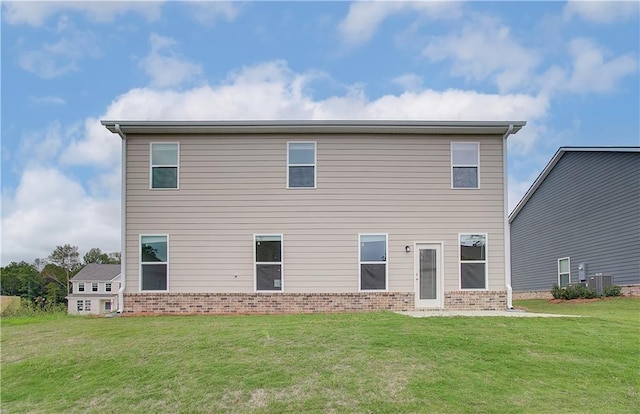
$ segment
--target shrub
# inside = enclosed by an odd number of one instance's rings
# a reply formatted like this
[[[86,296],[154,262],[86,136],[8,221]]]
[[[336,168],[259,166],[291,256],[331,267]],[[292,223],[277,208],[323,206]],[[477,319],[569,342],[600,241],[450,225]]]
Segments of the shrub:
[[[556,284],[554,284],[551,289],[551,293],[554,299],[561,299],[570,300],[580,298],[585,298],[587,299],[599,297],[599,295],[592,289],[582,285],[583,284],[569,284],[567,287],[563,288]]]
[[[5,317],[11,317],[34,316],[50,314],[67,314],[67,308],[65,304],[56,303],[48,304],[44,306],[30,301],[27,299],[21,298],[19,306],[12,306],[7,308],[0,312],[0,316]]]
[[[551,289],[551,293],[554,299],[562,299],[563,297],[563,290],[558,284],[554,284]]]
[[[604,295],[605,297],[609,297],[613,296],[614,297],[621,296],[621,287],[617,285],[613,285],[606,287],[604,290]]]

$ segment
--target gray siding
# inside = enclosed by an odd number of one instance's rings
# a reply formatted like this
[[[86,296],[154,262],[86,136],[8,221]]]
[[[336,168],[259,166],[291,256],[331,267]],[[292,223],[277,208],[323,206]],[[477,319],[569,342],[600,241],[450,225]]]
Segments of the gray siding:
[[[615,283],[619,285],[640,284],[640,152],[572,152],[565,152],[534,194],[511,223],[512,275],[512,285],[515,291],[548,290],[554,283],[558,283],[557,259],[570,256],[571,282],[578,282],[578,264],[587,263],[587,275],[600,273],[614,276]]]
[[[253,233],[284,234],[284,291],[314,293],[358,292],[358,233],[388,233],[388,291],[414,292],[414,253],[405,253],[405,246],[418,242],[443,242],[445,291],[459,290],[457,233],[488,233],[488,290],[504,290],[504,232],[502,155],[503,141],[501,135],[457,136],[276,135],[258,136],[131,136],[127,141],[126,292],[139,292],[139,234],[169,234],[169,292],[254,292]],[[180,142],[180,190],[149,190],[149,142]],[[286,141],[317,141],[317,189],[286,189]],[[451,190],[450,141],[480,142],[480,190]]]

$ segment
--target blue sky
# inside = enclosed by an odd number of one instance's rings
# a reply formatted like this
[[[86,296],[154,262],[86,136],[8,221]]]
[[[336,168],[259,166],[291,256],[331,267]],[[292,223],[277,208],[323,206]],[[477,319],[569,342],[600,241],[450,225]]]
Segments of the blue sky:
[[[292,2],[130,2],[2,2],[2,125],[2,263],[46,257],[58,244],[71,243],[80,246],[81,255],[93,246],[108,251],[120,251],[120,140],[98,124],[100,119],[170,120],[302,119],[526,120],[529,124],[509,141],[509,204],[513,208],[559,146],[640,146],[639,2]]]

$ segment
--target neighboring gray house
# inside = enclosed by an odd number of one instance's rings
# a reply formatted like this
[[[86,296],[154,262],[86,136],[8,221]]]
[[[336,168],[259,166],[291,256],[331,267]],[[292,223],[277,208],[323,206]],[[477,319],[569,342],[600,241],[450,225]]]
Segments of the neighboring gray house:
[[[80,315],[87,314],[102,314],[111,312],[117,310],[118,306],[118,291],[120,287],[120,278],[121,264],[88,264],[71,279],[72,285],[72,293],[67,297],[68,301],[68,313]]]
[[[615,284],[623,286],[640,285],[640,147],[562,147],[557,152],[509,217],[511,240],[512,282],[513,292],[536,291],[549,291],[554,283],[563,286],[597,274],[613,275]]]
[[[256,313],[375,310],[443,309],[503,309],[509,306],[510,273],[507,259],[506,138],[524,127],[524,122],[322,121],[232,121],[228,122],[124,121],[102,121],[106,128],[121,137],[123,162],[122,222],[122,312],[221,313]]]

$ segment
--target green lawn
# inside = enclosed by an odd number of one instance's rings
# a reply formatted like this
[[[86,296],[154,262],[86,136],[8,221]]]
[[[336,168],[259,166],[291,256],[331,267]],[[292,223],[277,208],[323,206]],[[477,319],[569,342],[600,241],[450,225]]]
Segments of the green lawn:
[[[186,316],[95,318],[81,317],[3,318],[1,338],[1,412],[113,412],[117,413],[150,412],[192,413],[199,412],[319,412],[540,413],[547,412],[604,413],[636,413],[640,404],[639,376],[640,358],[640,299],[616,299],[584,304],[549,304],[545,301],[520,301],[515,304],[535,311],[589,315],[583,318],[431,318],[415,319],[390,313],[263,316]]]

